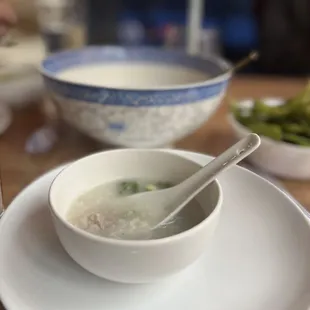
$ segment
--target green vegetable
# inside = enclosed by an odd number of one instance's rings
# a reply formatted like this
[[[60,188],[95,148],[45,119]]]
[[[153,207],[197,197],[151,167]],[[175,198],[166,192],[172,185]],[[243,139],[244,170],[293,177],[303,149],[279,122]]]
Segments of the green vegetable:
[[[158,190],[157,186],[153,184],[149,184],[145,186],[145,190],[147,191],[151,191]]]
[[[164,189],[169,188],[173,186],[170,182],[157,182],[156,185],[157,188],[160,189]]]
[[[268,115],[272,113],[270,107],[264,104],[264,102],[260,100],[255,100],[254,103],[253,107],[251,113],[252,111],[252,116],[256,119],[265,119]]]
[[[256,123],[248,126],[252,131],[260,135],[266,136],[279,141],[282,139],[282,130],[280,126],[275,124]]]
[[[147,191],[151,191],[163,189],[167,188],[172,187],[172,184],[168,182],[159,182],[149,183],[145,185],[138,183],[140,182],[134,181],[125,181],[120,183],[119,188],[119,194],[125,196]]]
[[[134,181],[125,181],[120,184],[119,193],[122,195],[130,195],[135,194],[139,192],[139,186],[138,182]]]
[[[279,106],[271,106],[267,105],[261,100],[255,100],[252,108],[247,108],[241,107],[234,103],[231,106],[231,111],[238,122],[247,127],[252,131],[260,135],[266,136],[272,139],[303,146],[310,146],[310,81],[303,91],[298,94],[294,97],[289,99]]]
[[[287,142],[299,145],[306,146],[310,146],[310,138],[308,138],[300,136],[293,134],[284,134],[283,136],[283,140]]]
[[[171,187],[172,187],[171,183],[167,182],[158,182],[154,184],[149,184],[145,187],[146,191],[151,191],[165,189]]]
[[[307,133],[308,129],[308,128],[297,123],[284,123],[282,126],[283,130],[288,133],[298,134],[302,134]]]

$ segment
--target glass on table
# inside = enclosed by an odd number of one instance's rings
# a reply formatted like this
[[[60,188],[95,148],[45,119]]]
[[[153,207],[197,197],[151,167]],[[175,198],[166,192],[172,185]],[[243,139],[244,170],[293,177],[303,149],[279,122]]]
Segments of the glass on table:
[[[39,25],[41,30],[41,34],[44,40],[47,52],[50,53],[69,48],[76,48],[85,45],[86,39],[86,30],[85,9],[84,0],[37,0],[37,12]]]

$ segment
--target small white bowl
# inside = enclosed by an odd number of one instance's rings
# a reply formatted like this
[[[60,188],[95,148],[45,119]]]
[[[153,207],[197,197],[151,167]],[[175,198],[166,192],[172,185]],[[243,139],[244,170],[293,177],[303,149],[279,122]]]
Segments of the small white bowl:
[[[197,199],[206,214],[206,219],[194,227],[177,235],[161,239],[147,240],[117,240],[96,236],[76,228],[66,220],[66,213],[75,198],[86,191],[101,184],[117,179],[140,178],[166,180],[177,183],[183,180],[202,167],[198,164],[174,154],[168,153],[158,150],[148,150],[122,149],[103,152],[88,156],[77,161],[65,169],[56,177],[51,186],[49,196],[50,208],[56,231],[64,248],[77,263],[90,272],[96,275],[113,281],[125,283],[147,283],[159,280],[177,273],[197,260],[206,250],[216,228],[220,217],[222,202],[222,192],[219,183],[215,181],[198,195]]]
[[[261,145],[257,150],[248,157],[248,159],[252,164],[269,173],[283,178],[301,180],[306,180],[310,179],[310,147],[307,147],[295,145],[284,142],[275,141],[267,137],[261,136]],[[238,122],[231,113],[228,114],[228,120],[234,132],[235,136],[239,139],[243,138],[251,132],[249,129]],[[267,104],[271,106],[281,105],[284,100],[280,98],[264,98],[263,101]],[[247,109],[252,107],[253,103],[253,99],[249,99],[238,102],[239,106]]]

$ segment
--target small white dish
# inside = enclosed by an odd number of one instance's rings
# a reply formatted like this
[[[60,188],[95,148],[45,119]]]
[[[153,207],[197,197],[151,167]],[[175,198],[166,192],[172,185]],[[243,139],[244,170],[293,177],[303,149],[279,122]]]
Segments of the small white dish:
[[[310,228],[309,223],[300,207],[284,193],[272,184],[247,170],[239,167],[234,167],[219,178],[225,196],[221,221],[212,248],[197,263],[185,271],[166,281],[150,285],[122,285],[103,280],[85,271],[72,261],[62,248],[56,236],[48,209],[47,195],[51,182],[62,168],[57,169],[45,175],[26,188],[12,203],[0,222],[0,296],[7,310],[88,310],[156,310],[160,309],[179,310],[230,310],[234,309],[243,310],[307,310],[310,305],[310,241]],[[208,156],[180,151],[172,151],[193,160],[203,165],[212,159]],[[155,262],[150,262],[150,269]]]
[[[71,205],[79,196],[102,184],[106,184],[115,180],[138,179],[167,181],[177,185],[201,169],[201,165],[178,155],[159,150],[131,149],[120,149],[93,154],[76,161],[61,172],[52,183],[49,194],[49,203],[50,209],[57,234],[65,250],[78,264],[90,272],[100,277],[117,282],[126,283],[149,283],[161,280],[179,272],[195,262],[208,248],[212,240],[219,221],[222,208],[223,195],[219,183],[215,180],[195,197],[204,212],[204,217],[202,221],[190,229],[179,234],[160,239],[144,240],[127,240],[107,238],[88,233],[69,223],[66,216]],[[156,204],[165,205],[166,199],[157,201],[152,212],[155,219],[162,216],[161,206]],[[191,209],[187,209],[187,216],[191,216]],[[150,267],[153,261],[158,263]]]
[[[250,155],[248,159],[252,164],[265,171],[276,176],[289,179],[304,180],[310,179],[310,147],[300,146],[273,140],[267,137],[261,136],[261,144],[257,151]],[[252,132],[249,129],[238,122],[231,113],[228,114],[228,120],[232,128],[237,139],[242,139]],[[282,98],[262,98],[266,105],[274,106],[281,105],[285,99]],[[250,109],[253,105],[253,99],[248,99],[238,102],[239,106],[245,109]]]

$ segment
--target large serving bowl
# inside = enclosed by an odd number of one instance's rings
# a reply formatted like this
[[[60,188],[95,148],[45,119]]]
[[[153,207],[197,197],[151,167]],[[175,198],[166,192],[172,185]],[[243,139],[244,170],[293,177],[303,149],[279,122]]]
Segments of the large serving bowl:
[[[128,48],[108,46],[106,47],[89,47],[78,50],[61,52],[48,57],[42,64],[42,71],[47,88],[59,107],[64,120],[86,134],[98,140],[106,143],[128,147],[155,147],[168,145],[194,131],[206,121],[219,105],[225,93],[231,75],[229,64],[220,58],[212,57],[205,59],[191,57],[181,52],[154,48]]]
[[[208,249],[219,221],[222,208],[222,192],[218,182],[214,181],[197,196],[197,200],[203,211],[204,215],[196,226],[179,234],[160,239],[146,240],[124,240],[112,239],[93,235],[75,227],[68,222],[66,215],[73,201],[82,194],[99,185],[122,179],[134,179],[165,180],[177,184],[200,169],[200,165],[192,161],[171,153],[164,152],[160,150],[149,150],[122,149],[103,152],[88,156],[77,161],[63,170],[56,178],[51,186],[49,195],[50,209],[58,236],[65,250],[78,264],[95,275],[114,281],[126,283],[146,283],[160,280],[179,272],[193,263]],[[187,212],[195,212],[193,208],[189,208]]]

